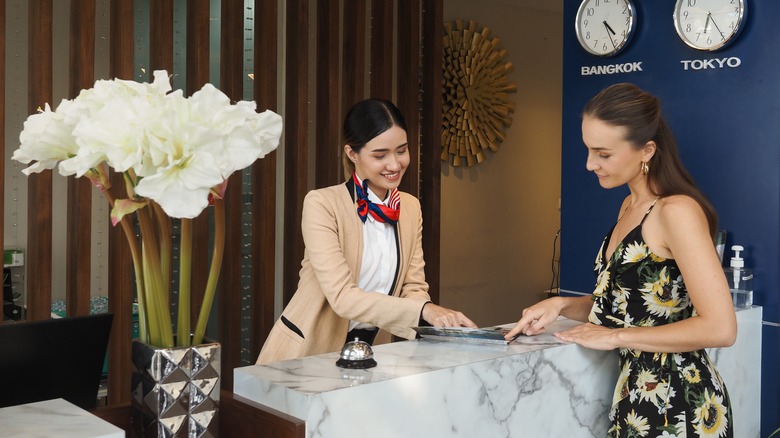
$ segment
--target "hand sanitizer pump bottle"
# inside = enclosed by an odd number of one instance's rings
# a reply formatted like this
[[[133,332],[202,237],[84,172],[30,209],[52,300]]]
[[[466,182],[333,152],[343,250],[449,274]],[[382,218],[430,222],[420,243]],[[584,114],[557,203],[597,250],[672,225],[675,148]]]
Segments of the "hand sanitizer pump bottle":
[[[753,289],[752,285],[753,275],[752,270],[744,267],[744,259],[740,256],[744,249],[741,245],[733,245],[731,248],[735,255],[731,258],[730,267],[726,268],[725,272],[733,300],[734,306],[738,308],[746,308],[752,306],[753,298]]]

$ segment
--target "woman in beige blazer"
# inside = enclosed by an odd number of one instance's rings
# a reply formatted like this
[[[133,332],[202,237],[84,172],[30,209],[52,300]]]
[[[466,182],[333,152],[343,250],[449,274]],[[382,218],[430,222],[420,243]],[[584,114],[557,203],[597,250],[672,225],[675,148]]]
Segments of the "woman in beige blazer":
[[[303,203],[302,227],[305,249],[297,290],[272,329],[256,362],[261,364],[340,350],[346,341],[358,337],[372,344],[387,343],[393,335],[408,339],[416,337],[413,328],[424,321],[435,326],[477,326],[463,314],[431,303],[425,278],[422,248],[422,215],[417,198],[396,190],[410,161],[405,123],[398,109],[389,101],[370,99],[358,103],[349,110],[344,123],[344,162],[346,183],[309,192]]]

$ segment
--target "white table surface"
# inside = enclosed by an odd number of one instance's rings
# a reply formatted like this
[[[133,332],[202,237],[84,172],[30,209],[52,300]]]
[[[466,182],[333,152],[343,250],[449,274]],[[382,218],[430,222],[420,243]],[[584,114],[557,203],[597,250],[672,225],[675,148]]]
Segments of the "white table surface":
[[[8,407],[0,408],[0,436],[4,437],[45,438],[55,437],[60,438],[125,438],[125,431],[69,402],[61,398]]]

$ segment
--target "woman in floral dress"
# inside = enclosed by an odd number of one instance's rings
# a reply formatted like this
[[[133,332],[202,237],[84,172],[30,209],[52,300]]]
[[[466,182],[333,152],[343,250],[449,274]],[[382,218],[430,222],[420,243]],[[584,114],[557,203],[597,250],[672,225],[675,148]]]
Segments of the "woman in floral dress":
[[[712,240],[717,229],[717,214],[681,164],[673,136],[662,116],[658,99],[632,84],[617,84],[607,88],[590,100],[583,111],[582,134],[588,151],[587,168],[597,176],[602,187],[609,189],[627,184],[630,191],[620,208],[616,223],[604,239],[596,258],[597,284],[592,296],[551,298],[525,309],[521,318],[506,337],[521,333],[535,336],[560,315],[586,323],[555,335],[563,340],[600,350],[619,349],[620,373],[609,414],[612,425],[607,434],[612,437],[733,437],[732,413],[725,385],[704,349],[731,346],[736,339],[736,319],[726,279]]]

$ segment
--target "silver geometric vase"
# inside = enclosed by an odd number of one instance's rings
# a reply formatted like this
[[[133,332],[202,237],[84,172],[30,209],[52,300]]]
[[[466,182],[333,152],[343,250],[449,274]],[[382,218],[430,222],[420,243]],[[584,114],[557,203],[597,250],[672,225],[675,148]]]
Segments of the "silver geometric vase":
[[[218,433],[218,411],[220,388],[220,344],[216,342],[187,347],[157,348],[141,342],[135,339],[132,345],[133,374],[132,379],[132,426],[136,437],[189,437],[193,438],[208,437],[216,437]]]

